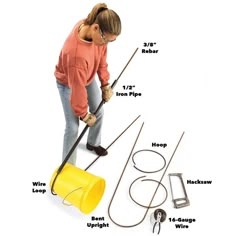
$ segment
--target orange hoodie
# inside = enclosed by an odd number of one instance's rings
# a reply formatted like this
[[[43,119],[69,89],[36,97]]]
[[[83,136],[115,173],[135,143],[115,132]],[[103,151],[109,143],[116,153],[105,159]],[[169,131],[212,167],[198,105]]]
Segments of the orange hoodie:
[[[108,84],[109,76],[110,76],[106,66],[108,66],[106,61],[107,55],[107,45],[97,46],[91,42],[86,42],[78,38],[78,30],[83,21],[79,21],[75,26],[70,34],[66,40],[60,53],[59,60],[54,73],[57,80],[61,83],[67,86],[71,89],[71,95],[70,100],[72,108],[74,111],[75,115],[82,118],[86,115],[88,108],[87,94],[86,87],[88,85],[92,82],[95,77],[96,73],[97,73],[102,86]]]

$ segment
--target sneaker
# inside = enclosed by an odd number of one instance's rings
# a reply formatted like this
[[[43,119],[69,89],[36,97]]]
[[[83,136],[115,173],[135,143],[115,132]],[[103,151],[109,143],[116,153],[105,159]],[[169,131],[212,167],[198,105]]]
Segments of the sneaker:
[[[106,156],[108,153],[105,148],[101,147],[103,146],[98,146],[96,147],[91,145],[87,143],[86,146],[87,149],[91,151],[95,151],[96,154],[100,156]]]

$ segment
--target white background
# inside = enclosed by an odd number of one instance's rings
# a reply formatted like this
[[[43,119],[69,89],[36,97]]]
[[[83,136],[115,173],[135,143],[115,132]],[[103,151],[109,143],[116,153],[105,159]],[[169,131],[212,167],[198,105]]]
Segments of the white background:
[[[103,145],[107,147],[132,120],[141,115],[137,122],[109,150],[109,155],[98,160],[89,170],[92,174],[105,178],[107,186],[102,201],[91,215],[83,215],[77,208],[64,206],[60,198],[51,195],[48,185],[52,174],[61,161],[62,140],[64,125],[63,114],[53,72],[61,48],[66,37],[76,22],[88,14],[97,1],[62,0],[56,1],[10,0],[0,4],[0,42],[1,91],[0,95],[1,115],[0,129],[1,147],[1,169],[0,173],[1,187],[1,231],[6,235],[41,235],[45,234],[68,235],[91,234],[116,235],[152,235],[152,228],[149,218],[154,209],[150,209],[143,223],[133,228],[121,228],[113,224],[108,217],[107,208],[119,177],[129,155],[140,126],[144,122],[143,130],[134,151],[145,148],[159,151],[168,161],[183,131],[185,134],[167,172],[182,172],[184,180],[212,180],[212,185],[185,185],[192,205],[181,209],[174,209],[171,200],[168,178],[164,176],[163,183],[167,187],[169,195],[166,202],[161,206],[167,213],[167,217],[193,218],[197,221],[189,225],[189,229],[176,229],[174,224],[167,219],[162,225],[161,235],[233,234],[235,230],[233,215],[235,211],[235,172],[234,168],[236,120],[235,109],[235,61],[236,57],[235,8],[233,0],[214,0],[118,1],[106,1],[109,8],[113,9],[120,15],[123,24],[122,35],[113,43],[109,45],[108,63],[112,81],[117,77],[134,51],[138,47],[139,51],[121,78],[114,90],[124,92],[122,85],[135,85],[135,92],[143,93],[141,97],[115,97],[104,107],[106,112],[103,136]],[[130,162],[123,178],[123,186],[114,202],[114,213],[117,221],[127,225],[137,223],[142,217],[145,211],[128,200],[127,189],[132,180],[142,174],[134,170]],[[78,148],[78,167],[85,168],[96,156],[84,150],[85,136]],[[91,222],[91,216],[105,217],[104,223],[109,223],[110,228],[88,228],[86,224]],[[47,183],[47,191],[44,195],[32,193],[32,181],[39,181]],[[158,54],[141,54],[145,42],[155,42],[153,49],[159,50]],[[167,143],[167,148],[151,148],[152,142]],[[159,180],[162,173],[156,173],[149,177]],[[147,195],[144,188],[140,195]]]

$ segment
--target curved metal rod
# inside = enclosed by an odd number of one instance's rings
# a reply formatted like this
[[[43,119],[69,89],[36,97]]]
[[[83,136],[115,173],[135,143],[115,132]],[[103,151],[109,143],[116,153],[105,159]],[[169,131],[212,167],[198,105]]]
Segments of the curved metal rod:
[[[122,225],[114,221],[111,216],[110,212],[110,208],[115,195],[118,188],[121,180],[125,171],[127,165],[131,156],[136,143],[142,128],[141,126],[141,128],[137,138],[136,139],[135,143],[132,149],[129,157],[123,170],[119,180],[112,197],[108,208],[108,215],[112,222],[118,226],[126,228],[134,227],[142,223],[146,217],[146,216],[148,212],[151,207],[151,205],[158,189],[159,189],[160,184],[162,181],[169,166],[172,160],[179,145],[183,137],[184,133],[184,131],[182,134],[178,142],[170,159],[164,171],[157,187],[147,208],[143,217],[140,221],[134,224],[130,225]]]
[[[119,179],[116,187],[110,202],[108,208],[108,215],[112,222],[117,225],[121,227],[131,227],[129,226],[124,226],[119,224],[112,219],[110,212],[110,208],[113,201],[113,200],[118,188],[124,173],[130,159],[134,149],[139,137],[143,127],[144,123],[145,122],[143,122],[140,129],[135,141],[130,153],[130,154],[123,169],[122,173]],[[135,226],[134,224],[133,226]]]

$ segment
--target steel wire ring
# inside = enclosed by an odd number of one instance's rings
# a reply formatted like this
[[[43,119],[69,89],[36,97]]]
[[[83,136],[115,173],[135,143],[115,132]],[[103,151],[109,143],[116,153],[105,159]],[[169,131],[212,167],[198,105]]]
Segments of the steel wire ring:
[[[147,173],[155,173],[161,171],[166,165],[166,161],[164,157],[164,156],[157,152],[153,150],[149,149],[143,149],[138,151],[137,151],[133,154],[132,159],[132,160],[134,164],[134,168],[140,171],[140,172]],[[135,161],[134,162],[134,157],[137,153],[141,152],[145,151],[146,151],[155,153],[162,157],[162,158],[164,162],[164,163],[163,167],[157,170],[153,171],[146,171],[141,169],[137,167]]]
[[[134,183],[138,180],[147,176],[142,176],[137,178],[136,178],[131,184],[129,188],[129,195],[132,200],[133,201],[140,206],[144,207],[145,208],[155,208],[161,206],[166,200],[168,196],[168,193],[166,187],[160,182],[156,180],[152,179],[148,179],[142,180],[142,182],[145,181],[152,181],[157,183],[163,187],[165,191],[165,198],[160,204],[153,206],[146,206],[142,204],[135,200],[133,196],[132,195],[131,190]]]

